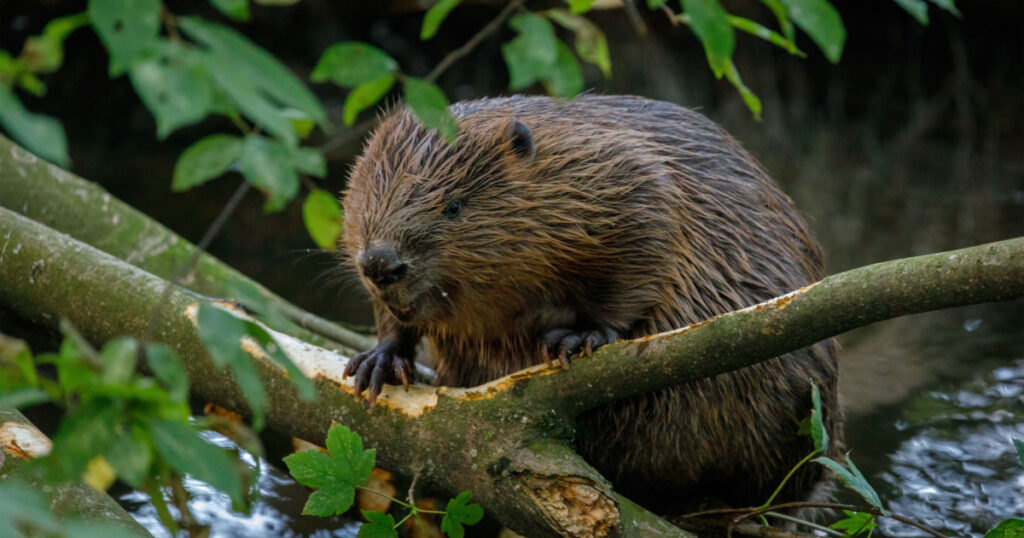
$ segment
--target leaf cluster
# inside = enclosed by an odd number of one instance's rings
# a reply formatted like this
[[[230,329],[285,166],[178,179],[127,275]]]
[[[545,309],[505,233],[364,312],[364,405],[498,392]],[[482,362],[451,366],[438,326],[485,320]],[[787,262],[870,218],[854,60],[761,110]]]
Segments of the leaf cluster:
[[[295,453],[284,458],[290,473],[299,483],[315,489],[304,506],[302,513],[324,517],[346,513],[355,503],[355,491],[369,480],[375,461],[376,449],[364,449],[361,437],[343,425],[335,424],[328,431],[326,442],[326,451],[310,450]],[[466,490],[449,501],[444,511],[428,510],[388,497],[391,501],[408,509],[409,513],[397,523],[391,514],[370,510],[361,511],[367,522],[361,527],[358,534],[360,538],[375,538],[398,537],[396,528],[411,517],[419,517],[420,513],[443,514],[440,530],[452,538],[462,538],[465,533],[464,526],[476,524],[483,518],[483,510],[478,504],[470,503],[471,493]]]
[[[94,350],[69,324],[63,323],[62,329],[66,336],[58,353],[41,354],[33,358],[26,347],[0,368],[0,408],[23,407],[47,401],[63,406],[67,412],[53,435],[53,448],[50,453],[30,462],[26,468],[41,470],[47,481],[55,483],[84,479],[97,490],[106,490],[116,478],[151,495],[165,525],[172,529],[177,527],[167,511],[161,488],[185,475],[204,481],[228,495],[236,509],[247,510],[246,485],[250,480],[250,470],[230,451],[211,444],[200,435],[201,423],[190,423],[188,402],[189,378],[182,360],[172,349],[161,344],[148,344],[142,350],[135,339],[121,338],[110,341],[100,350]],[[135,369],[141,359],[154,377],[139,375]],[[40,374],[40,367],[51,375]]]

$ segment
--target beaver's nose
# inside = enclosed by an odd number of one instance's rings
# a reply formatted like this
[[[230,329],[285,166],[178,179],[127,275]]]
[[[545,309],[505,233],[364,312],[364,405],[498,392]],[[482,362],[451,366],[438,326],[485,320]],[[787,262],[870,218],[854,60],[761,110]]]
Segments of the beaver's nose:
[[[378,288],[382,289],[401,280],[408,273],[408,265],[401,260],[396,249],[391,245],[385,244],[383,245],[374,245],[365,250],[359,258],[359,263],[364,275],[372,281]]]

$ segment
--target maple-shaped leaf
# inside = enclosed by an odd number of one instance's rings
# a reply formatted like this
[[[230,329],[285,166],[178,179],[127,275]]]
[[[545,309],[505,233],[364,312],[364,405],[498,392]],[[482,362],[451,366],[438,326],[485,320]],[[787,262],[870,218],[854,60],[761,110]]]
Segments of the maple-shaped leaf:
[[[465,533],[463,525],[472,525],[477,523],[483,518],[483,508],[478,504],[467,504],[471,498],[472,493],[468,491],[463,491],[456,498],[449,500],[446,509],[446,514],[442,520],[441,525],[441,530],[447,534],[450,538],[463,538]]]
[[[362,513],[367,521],[359,529],[358,534],[358,538],[398,538],[398,534],[395,528],[396,523],[391,515],[379,511],[369,510],[363,510]]]
[[[369,478],[375,462],[375,449],[364,450],[361,438],[346,427],[336,424],[329,429],[326,442],[327,454],[317,450],[307,450],[290,455],[284,458],[290,473],[299,483],[317,490],[309,498],[303,509],[303,514],[321,516],[328,516],[344,513],[353,505],[355,497],[355,488],[365,483]]]

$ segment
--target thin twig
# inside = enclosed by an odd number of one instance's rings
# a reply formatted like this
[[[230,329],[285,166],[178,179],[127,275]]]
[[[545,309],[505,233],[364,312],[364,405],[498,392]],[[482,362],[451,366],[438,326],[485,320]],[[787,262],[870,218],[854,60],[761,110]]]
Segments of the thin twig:
[[[151,313],[146,329],[139,341],[139,350],[140,356],[144,353],[145,343],[151,340],[158,326],[170,297],[173,287],[192,271],[201,256],[219,233],[228,219],[233,213],[249,189],[249,182],[243,181],[213,222],[176,276],[165,284],[161,297]]]
[[[460,47],[448,53],[423,80],[434,82],[457,61],[471,53],[476,47],[488,37],[499,29],[502,23],[518,9],[524,5],[525,0],[513,0],[507,4],[503,10],[492,20]],[[328,154],[362,137],[365,133],[376,124],[378,118],[371,118],[360,123],[336,137],[319,146],[323,154]]]
[[[948,536],[935,529],[906,517],[895,514],[884,514],[877,508],[835,503],[798,502],[789,502],[761,508],[755,507],[718,509],[707,510],[681,515],[679,519],[690,519],[708,515],[742,514],[732,521],[735,522],[770,511],[794,508],[822,508],[840,510],[848,510],[868,513],[880,517],[886,517],[917,528],[937,538],[949,538]]]
[[[525,3],[525,0],[513,0],[507,4],[505,8],[489,23],[480,30],[462,46],[448,53],[438,64],[424,79],[432,83],[451,66],[458,60],[469,54],[472,50],[493,33],[497,31],[503,22]]]
[[[417,481],[419,477],[419,473],[418,472],[413,475],[408,491],[408,501],[411,505],[415,506],[414,494]]]
[[[776,527],[767,526],[748,522],[749,523],[739,523],[733,527],[733,531],[738,534],[746,536],[751,536],[763,538],[816,538],[816,535],[796,531],[783,529]],[[720,535],[722,530],[726,527],[726,522],[718,520],[706,520],[697,522],[687,522],[679,524],[682,528],[700,533],[704,533]]]
[[[765,515],[771,517],[799,524],[822,532],[826,534],[839,537],[844,537],[843,533],[831,528],[809,521],[777,512],[771,511],[773,512],[766,512]]]

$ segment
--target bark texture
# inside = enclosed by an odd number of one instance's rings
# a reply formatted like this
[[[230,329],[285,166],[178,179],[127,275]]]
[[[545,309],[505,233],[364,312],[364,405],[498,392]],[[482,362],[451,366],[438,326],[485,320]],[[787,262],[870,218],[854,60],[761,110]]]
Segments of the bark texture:
[[[573,418],[585,410],[616,399],[723,372],[761,361],[853,328],[901,315],[981,302],[1016,299],[1024,295],[1024,237],[955,251],[888,262],[846,272],[770,301],[672,332],[606,346],[589,358],[574,360],[570,370],[540,365],[477,387],[462,389],[415,386],[408,391],[388,386],[372,412],[353,400],[351,381],[340,378],[346,358],[279,332],[273,333],[279,344],[317,385],[317,401],[301,401],[281,369],[257,353],[254,357],[271,397],[268,425],[279,431],[321,443],[331,422],[344,423],[362,436],[368,446],[377,448],[380,465],[406,476],[416,476],[446,491],[470,489],[489,512],[514,529],[531,536],[556,535],[579,536],[617,527],[625,536],[671,535],[679,531],[615,494],[608,483],[572,450]],[[67,317],[97,344],[119,335],[141,335],[165,281],[26,218],[0,208],[0,304],[39,324],[55,326],[60,317]],[[235,383],[212,363],[195,334],[194,323],[199,297],[177,288],[171,295],[156,338],[174,347],[187,361],[195,393],[223,406],[245,412],[247,408]]]
[[[99,186],[38,158],[0,135],[0,205],[30,218],[165,279],[175,279],[197,248],[159,223],[114,197]],[[273,324],[278,328],[319,345],[333,347],[343,352],[372,348],[374,339],[343,328],[298,308],[210,255],[202,253],[193,269],[180,280],[184,287],[207,297],[241,299],[237,297],[239,288],[259,296],[274,308],[308,331]],[[330,341],[317,335],[330,335]]]

